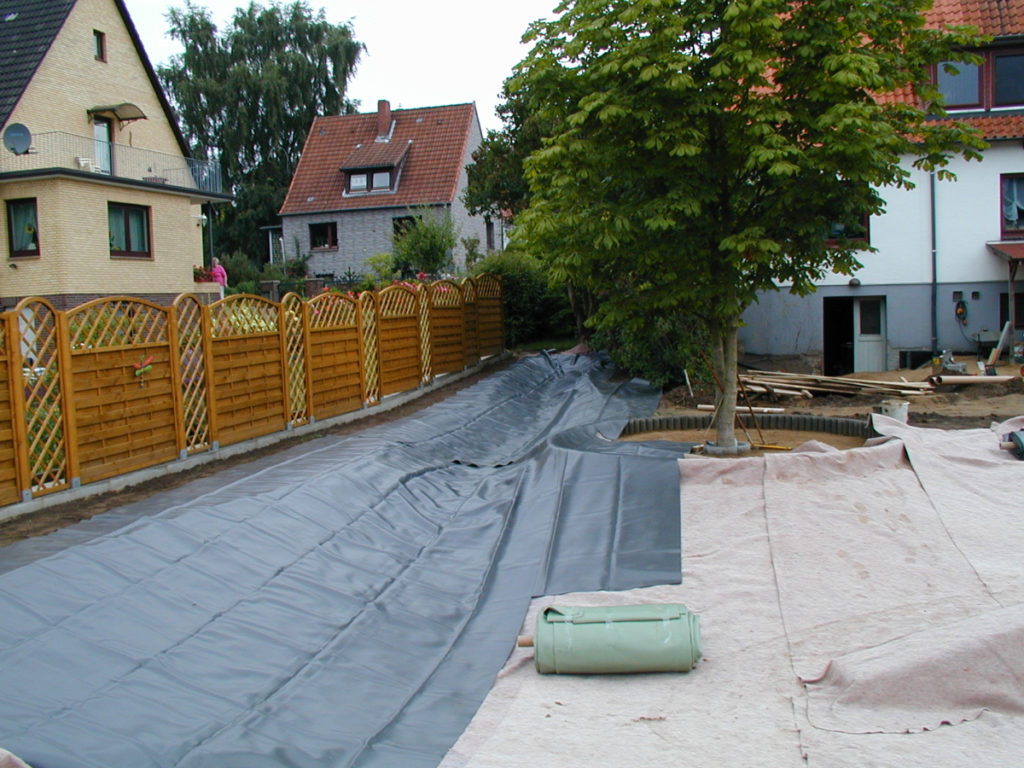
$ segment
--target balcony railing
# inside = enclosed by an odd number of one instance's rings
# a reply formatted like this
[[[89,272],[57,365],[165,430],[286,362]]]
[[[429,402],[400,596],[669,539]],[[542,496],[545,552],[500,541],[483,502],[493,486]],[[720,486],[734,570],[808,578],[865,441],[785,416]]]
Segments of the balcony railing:
[[[222,194],[222,179],[219,162],[201,160],[115,143],[104,143],[88,137],[56,131],[34,134],[31,152],[20,156],[4,151],[0,154],[0,173],[62,168],[108,176],[112,178],[135,180],[216,194]]]

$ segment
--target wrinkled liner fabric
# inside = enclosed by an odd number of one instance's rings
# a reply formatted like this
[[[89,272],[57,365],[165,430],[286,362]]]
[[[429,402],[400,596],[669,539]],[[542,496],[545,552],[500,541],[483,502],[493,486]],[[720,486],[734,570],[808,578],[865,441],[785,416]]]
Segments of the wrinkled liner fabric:
[[[57,533],[0,550],[0,744],[39,768],[182,766],[263,766],[436,765],[469,722],[513,646],[532,595],[679,583],[681,576],[677,457],[687,448],[613,442],[627,420],[652,414],[659,395],[642,382],[613,382],[608,364],[595,357],[542,356],[527,359],[409,418],[346,438],[327,438],[182,487]]]

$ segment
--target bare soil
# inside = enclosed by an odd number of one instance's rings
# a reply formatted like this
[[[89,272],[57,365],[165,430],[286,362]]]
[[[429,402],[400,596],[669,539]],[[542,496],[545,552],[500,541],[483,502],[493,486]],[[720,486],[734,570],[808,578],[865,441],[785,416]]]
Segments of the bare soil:
[[[987,428],[994,422],[998,423],[1024,414],[1024,380],[1019,375],[1019,366],[1004,365],[998,368],[996,373],[1016,376],[1011,381],[1004,383],[985,383],[982,379],[977,383],[940,386],[930,393],[902,398],[908,402],[908,423],[915,426],[943,429]],[[879,411],[882,400],[890,397],[855,395],[830,395],[825,397],[803,398],[770,398],[762,396],[751,399],[750,404],[756,406],[783,407],[786,413],[864,419]],[[837,435],[780,430],[764,431],[764,441],[755,430],[750,430],[751,441],[793,448],[812,438],[844,450],[862,444],[862,440]],[[714,398],[712,391],[695,391],[692,396],[685,386],[665,392],[656,415],[694,414],[701,413],[696,407],[697,403],[713,404]],[[926,381],[931,373],[930,369],[916,369],[853,374],[851,378],[886,381]],[[669,433],[664,432],[635,435],[632,439],[666,439],[700,443],[715,436],[704,429]]]

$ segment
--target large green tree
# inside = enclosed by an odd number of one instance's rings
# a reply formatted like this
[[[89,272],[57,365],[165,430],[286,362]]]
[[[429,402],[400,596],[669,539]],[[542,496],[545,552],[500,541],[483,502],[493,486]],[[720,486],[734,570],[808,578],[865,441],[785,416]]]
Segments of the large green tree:
[[[266,250],[266,237],[258,228],[275,223],[313,117],[353,111],[355,107],[344,95],[364,47],[354,39],[350,25],[329,23],[322,9],[316,13],[302,0],[286,4],[272,2],[266,7],[252,1],[247,8],[238,8],[226,29],[218,30],[208,10],[187,1],[185,7],[168,10],[169,32],[185,49],[157,72],[180,118],[181,125],[194,157],[220,161],[226,188],[236,196],[233,206],[219,206],[215,229],[218,252],[241,250],[252,257]]]
[[[467,185],[463,200],[471,214],[488,216],[494,219],[505,217],[514,219],[527,205],[529,200],[529,188],[525,178],[523,164],[527,157],[541,146],[541,140],[544,130],[533,112],[529,110],[528,100],[523,93],[510,90],[510,81],[506,81],[503,88],[504,101],[499,104],[496,111],[504,123],[500,131],[490,130],[472,156],[473,163],[467,168]]]
[[[966,58],[961,48],[974,42],[966,29],[926,29],[922,16],[929,0],[574,0],[564,1],[555,20],[532,25],[534,47],[513,80],[530,98],[529,106],[554,132],[525,164],[531,191],[529,208],[519,217],[518,235],[558,273],[600,294],[601,302],[591,324],[612,329],[638,305],[672,318],[700,317],[707,324],[714,367],[723,387],[717,423],[717,442],[733,447],[737,362],[737,333],[743,311],[763,292],[787,284],[795,294],[807,294],[830,271],[848,274],[858,268],[858,243],[836,244],[827,240],[832,224],[857,225],[863,215],[881,213],[885,186],[910,187],[910,166],[941,171],[955,152],[977,158],[981,142],[964,125],[928,119],[944,112],[930,77],[937,62]],[[916,87],[921,107],[900,98]]]

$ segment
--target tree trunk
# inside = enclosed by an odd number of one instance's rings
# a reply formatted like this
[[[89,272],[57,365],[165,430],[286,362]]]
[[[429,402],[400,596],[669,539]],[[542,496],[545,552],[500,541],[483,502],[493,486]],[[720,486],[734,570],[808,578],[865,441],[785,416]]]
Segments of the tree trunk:
[[[586,343],[592,334],[592,330],[586,327],[585,323],[595,310],[593,293],[589,290],[577,288],[571,279],[566,284],[570,305],[573,313],[576,327],[577,340],[581,343]]]
[[[735,429],[737,390],[737,346],[738,326],[735,321],[715,321],[710,327],[711,334],[714,373],[718,381],[719,388],[716,398],[717,411],[716,422],[716,444],[724,449],[736,446]]]

